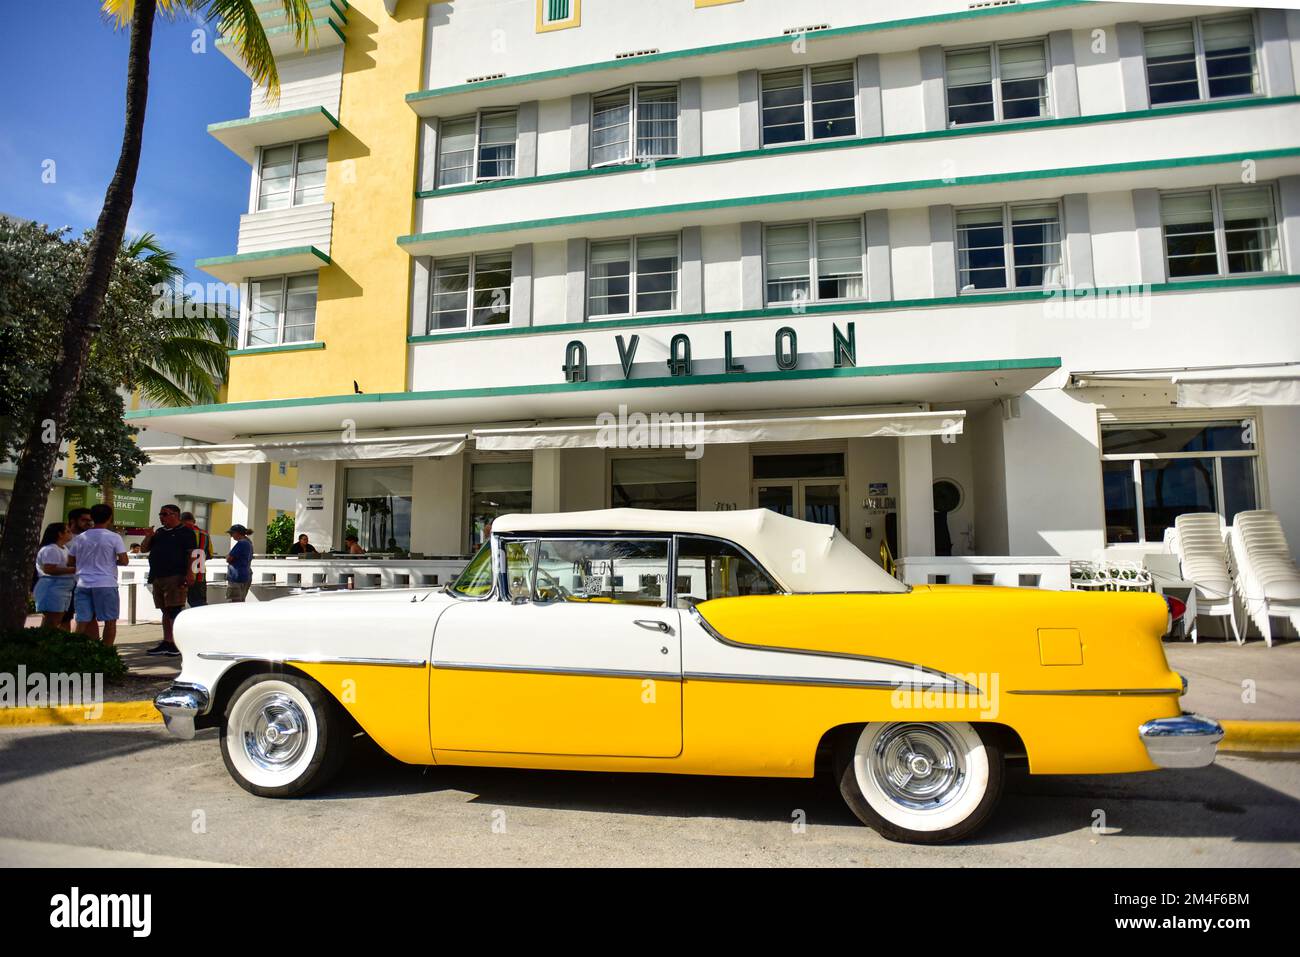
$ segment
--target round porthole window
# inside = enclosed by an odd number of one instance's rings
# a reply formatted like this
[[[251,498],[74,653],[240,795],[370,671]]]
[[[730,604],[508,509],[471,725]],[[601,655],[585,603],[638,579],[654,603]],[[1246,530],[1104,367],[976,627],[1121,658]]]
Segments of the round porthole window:
[[[940,479],[933,484],[933,492],[934,508],[936,512],[949,513],[959,510],[963,501],[963,494],[959,485],[950,479]]]

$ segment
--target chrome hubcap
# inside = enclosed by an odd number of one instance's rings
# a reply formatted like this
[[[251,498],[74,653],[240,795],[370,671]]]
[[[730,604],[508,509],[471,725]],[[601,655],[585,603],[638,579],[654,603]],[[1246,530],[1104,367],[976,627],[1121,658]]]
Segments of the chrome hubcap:
[[[898,724],[885,729],[875,741],[868,763],[872,776],[888,798],[899,805],[916,810],[931,810],[950,804],[962,791],[966,781],[966,771],[961,749],[946,729],[935,725]]]
[[[301,756],[306,745],[307,720],[303,711],[292,698],[282,692],[270,692],[260,696],[251,703],[245,712],[246,717],[240,730],[244,749],[250,761],[264,770],[273,771],[285,770]]]

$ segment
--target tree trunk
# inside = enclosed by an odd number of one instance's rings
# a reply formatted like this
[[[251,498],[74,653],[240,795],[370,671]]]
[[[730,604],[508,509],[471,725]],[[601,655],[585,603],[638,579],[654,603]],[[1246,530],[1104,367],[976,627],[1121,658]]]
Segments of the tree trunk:
[[[83,272],[64,322],[61,357],[35,410],[24,448],[17,463],[13,492],[0,545],[0,628],[21,628],[25,622],[27,597],[43,518],[63,430],[79,386],[126,226],[139,166],[148,89],[149,57],[157,0],[136,0],[132,19],[126,90],[125,126],[119,160],[90,244]]]

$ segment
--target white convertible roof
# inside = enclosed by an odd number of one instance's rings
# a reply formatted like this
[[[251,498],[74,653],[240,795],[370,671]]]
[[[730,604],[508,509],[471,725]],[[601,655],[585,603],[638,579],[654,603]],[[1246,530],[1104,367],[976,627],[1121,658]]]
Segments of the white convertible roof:
[[[732,541],[751,554],[787,591],[799,593],[828,592],[904,592],[908,588],[874,563],[833,526],[796,520],[766,509],[726,511],[680,511],[618,508],[614,509],[544,514],[511,514],[498,517],[492,524],[493,533],[570,532],[642,532],[700,534]]]

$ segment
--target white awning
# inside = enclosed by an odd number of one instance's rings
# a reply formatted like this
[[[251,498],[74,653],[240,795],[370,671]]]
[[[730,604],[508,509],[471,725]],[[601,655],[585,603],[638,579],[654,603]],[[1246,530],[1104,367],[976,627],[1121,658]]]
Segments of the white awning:
[[[956,435],[963,431],[965,410],[810,414],[774,414],[757,417],[735,417],[673,413],[629,414],[621,419],[609,413],[592,422],[541,423],[525,427],[472,430],[476,448],[482,451],[510,451],[577,448],[677,448],[707,444],[742,443],[844,438]]]
[[[167,465],[203,465],[240,464],[308,460],[320,461],[442,457],[458,454],[464,449],[467,437],[465,433],[435,435],[403,435],[360,437],[348,440],[314,438],[299,440],[277,440],[254,443],[238,443],[145,448],[152,463]]]
[[[1247,406],[1300,406],[1300,363],[1287,363],[1273,366],[1246,367],[1178,373],[1171,378],[1177,389],[1177,405],[1181,407],[1217,408]]]

